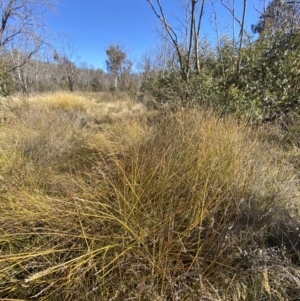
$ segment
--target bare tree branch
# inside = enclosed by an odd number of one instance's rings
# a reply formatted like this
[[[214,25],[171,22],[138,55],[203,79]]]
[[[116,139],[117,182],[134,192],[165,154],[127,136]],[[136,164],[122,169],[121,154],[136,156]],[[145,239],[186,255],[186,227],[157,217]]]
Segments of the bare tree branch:
[[[218,45],[217,46],[218,51],[220,58],[222,68],[222,72],[224,83],[226,80],[226,75],[224,65],[223,53],[222,55],[220,40],[218,27],[217,20],[217,16],[215,7],[214,3],[216,2],[214,1],[211,2],[213,10],[214,24],[216,32]]]
[[[199,47],[200,33],[202,21],[204,14],[204,9],[206,2],[206,0],[202,0],[202,1],[199,18],[198,21],[198,23],[197,32],[195,27],[194,31],[195,30],[194,38],[195,48],[195,53],[196,69],[198,72],[199,73],[200,73],[200,69],[199,52]]]
[[[163,25],[168,37],[172,44],[175,49],[183,79],[187,82],[189,81],[190,73],[193,68],[196,72],[200,73],[199,48],[199,44],[201,25],[204,13],[204,8],[207,0],[201,0],[200,13],[197,21],[196,13],[198,9],[199,0],[188,0],[185,2],[181,2],[185,15],[185,20],[183,28],[178,30],[174,27],[168,23],[165,13],[160,0],[156,0],[156,6],[152,0],[147,0],[151,7],[154,13]],[[184,32],[184,40],[179,41],[178,35],[177,34],[179,31]]]
[[[232,8],[227,1],[226,3],[224,0],[221,0],[222,5],[228,10],[233,17],[235,21],[239,24],[240,28],[242,28],[243,26],[243,34],[246,34],[248,38],[250,37],[249,33],[247,31],[246,32],[243,25],[243,21],[239,20],[236,16],[235,11],[235,5],[233,4]],[[235,32],[234,35],[235,37]]]
[[[188,80],[188,78],[185,73],[186,73],[183,60],[181,53],[177,35],[173,28],[169,25],[166,19],[160,0],[156,0],[157,3],[159,7],[160,13],[160,15],[157,11],[152,1],[150,0],[146,0],[150,5],[153,11],[160,21],[161,21],[165,28],[168,34],[168,35],[172,42],[176,50],[178,56],[179,62],[181,69],[185,75],[186,76],[186,80]]]
[[[243,5],[243,10],[242,21],[240,33],[239,47],[238,54],[237,68],[236,70],[238,77],[240,72],[241,56],[241,51],[243,43],[244,31],[245,21],[246,17],[246,13],[248,0],[244,0]]]

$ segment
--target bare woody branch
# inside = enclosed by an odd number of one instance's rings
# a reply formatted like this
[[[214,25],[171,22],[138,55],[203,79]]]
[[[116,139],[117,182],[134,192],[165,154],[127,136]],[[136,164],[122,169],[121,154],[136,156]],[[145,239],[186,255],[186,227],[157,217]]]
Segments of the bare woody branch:
[[[180,66],[183,73],[186,73],[184,66],[183,58],[182,57],[178,40],[178,37],[176,33],[173,28],[169,25],[166,19],[160,0],[156,0],[157,3],[159,8],[160,14],[159,14],[151,0],[147,0],[147,1],[150,5],[154,13],[162,23],[167,32],[167,33],[173,44],[176,50],[178,57]]]
[[[184,7],[185,14],[186,20],[184,29],[186,41],[179,41],[178,37],[177,32],[168,22],[163,8],[160,0],[156,0],[155,3],[151,0],[147,0],[151,7],[154,13],[162,23],[171,42],[175,50],[176,55],[177,55],[180,67],[184,80],[188,82],[192,68],[192,56],[194,60],[194,68],[196,72],[200,73],[199,50],[199,45],[200,33],[201,25],[204,13],[204,8],[207,0],[201,0],[200,14],[198,17],[198,22],[196,15],[197,10],[198,0],[189,0]]]

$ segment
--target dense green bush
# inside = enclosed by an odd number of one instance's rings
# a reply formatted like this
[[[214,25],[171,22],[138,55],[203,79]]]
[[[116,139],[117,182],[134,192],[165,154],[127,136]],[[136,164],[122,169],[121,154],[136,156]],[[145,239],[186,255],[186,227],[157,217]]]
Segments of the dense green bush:
[[[200,74],[195,73],[191,73],[189,82],[183,81],[180,72],[165,72],[163,76],[153,77],[149,78],[142,83],[141,91],[149,93],[160,103],[166,103],[184,106],[195,105],[213,105],[222,104],[224,99],[224,94],[222,89],[220,89],[221,82],[221,78],[213,78],[212,74],[210,74],[204,65],[205,70]]]
[[[217,49],[215,55],[208,58],[201,57],[202,64],[200,73],[193,72],[188,81],[183,80],[179,71],[165,71],[162,75],[146,79],[142,85],[142,90],[149,92],[158,100],[162,102],[202,104],[225,106],[229,112],[235,112],[239,117],[248,116],[255,119],[266,120],[272,120],[281,115],[299,107],[300,77],[300,32],[278,34],[276,40],[270,41],[263,39],[252,42],[238,53],[230,39]],[[239,71],[236,67],[240,60],[240,66]]]
[[[239,76],[231,73],[228,79],[227,94],[229,99],[230,109],[241,115],[245,114],[249,114],[253,117],[266,120],[272,120],[283,113],[286,113],[299,106],[299,89],[300,61],[299,57],[300,51],[299,47],[300,37],[298,32],[293,34],[284,34],[277,37],[276,41],[269,43],[266,41],[258,41],[248,48],[243,50],[242,55],[242,67]]]

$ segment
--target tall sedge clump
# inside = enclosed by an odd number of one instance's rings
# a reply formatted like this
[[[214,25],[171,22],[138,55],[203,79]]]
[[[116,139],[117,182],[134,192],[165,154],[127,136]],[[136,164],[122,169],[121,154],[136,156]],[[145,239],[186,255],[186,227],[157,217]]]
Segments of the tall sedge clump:
[[[165,113],[149,118],[127,116],[114,121],[106,130],[93,136],[85,146],[90,149],[88,160],[81,160],[80,170],[73,160],[68,161],[72,171],[68,170],[68,185],[79,188],[65,194],[51,195],[47,189],[26,189],[7,183],[8,190],[2,194],[0,227],[1,231],[0,278],[0,297],[9,299],[16,298],[43,300],[180,300],[295,300],[300,292],[300,284],[297,277],[299,270],[297,219],[297,182],[292,169],[278,154],[276,147],[258,140],[256,132],[237,122],[234,118],[221,119],[217,114],[210,111],[188,111],[177,113]],[[62,178],[65,170],[60,170]]]
[[[288,256],[281,258],[281,243],[273,250],[274,245],[269,243],[281,221],[280,212],[285,215],[285,207],[295,199],[295,188],[292,183],[293,174],[283,162],[277,161],[275,150],[270,149],[266,150],[256,139],[252,132],[230,119],[221,122],[214,114],[207,113],[190,112],[171,116],[152,126],[147,139],[130,147],[126,152],[115,156],[112,161],[111,173],[104,175],[114,194],[109,199],[109,211],[117,222],[115,236],[124,238],[124,248],[118,269],[122,269],[124,282],[120,282],[119,292],[120,296],[125,282],[130,290],[126,293],[133,296],[138,293],[133,289],[138,285],[142,287],[140,294],[150,299],[154,295],[175,300],[186,296],[190,300],[207,296],[223,300],[232,294],[237,298],[238,294],[242,294],[247,298],[260,298],[268,294],[266,287],[273,285],[275,293],[285,295],[280,288],[280,283],[272,280],[265,282],[259,287],[248,279],[250,274],[259,283],[269,275],[284,275],[282,268],[272,269],[272,261],[268,262],[261,254],[275,254],[276,260],[288,260]],[[116,277],[114,284],[118,283],[118,276],[113,273],[109,277]],[[265,261],[267,268],[260,266],[260,261]],[[253,269],[258,269],[258,274],[253,273]],[[294,270],[287,278],[292,277]],[[297,287],[298,282],[291,285]]]

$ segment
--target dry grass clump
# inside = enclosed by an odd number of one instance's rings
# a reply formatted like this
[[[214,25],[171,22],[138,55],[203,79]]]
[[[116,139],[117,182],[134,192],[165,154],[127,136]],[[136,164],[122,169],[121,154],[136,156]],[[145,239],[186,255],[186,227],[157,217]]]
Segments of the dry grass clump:
[[[4,117],[1,125],[0,142],[2,169],[2,177],[7,179],[9,174],[14,179],[13,183],[46,190],[52,195],[65,194],[66,189],[72,191],[71,187],[78,187],[69,184],[70,174],[75,170],[84,173],[97,154],[92,148],[97,146],[98,141],[101,145],[103,140],[96,137],[107,135],[102,132],[108,120],[104,111],[105,104],[99,104],[90,99],[90,95],[85,95],[74,93],[59,92],[54,94],[45,94],[25,99],[15,98],[6,102],[1,112]],[[116,109],[121,111],[118,117],[109,117],[109,125],[113,123],[115,119],[123,119],[122,115],[131,116],[140,114],[135,109],[129,110],[119,109],[119,104],[115,103]],[[109,102],[106,107],[112,107]]]
[[[0,298],[26,300],[236,300],[296,300],[300,294],[298,231],[298,189],[293,170],[284,160],[277,157],[276,148],[259,141],[254,132],[230,118],[219,120],[213,112],[190,111],[165,115],[149,121],[142,116],[122,116],[101,132],[81,127],[80,121],[86,110],[69,107],[60,114],[61,108],[47,109],[44,115],[41,106],[37,114],[28,108],[27,114],[33,114],[32,118],[25,118],[27,109],[8,127],[3,129],[6,137],[16,137],[9,143],[2,143],[0,178],[7,187],[1,191],[0,247]],[[28,164],[31,168],[46,169],[48,175],[40,185],[28,178]],[[51,193],[54,177],[60,185],[59,193]],[[43,125],[42,118],[49,120]]]
[[[54,93],[56,94],[43,94],[34,96],[29,99],[30,103],[42,103],[42,104],[50,106],[54,108],[67,109],[78,109],[78,110],[82,109],[88,105],[89,104],[87,101],[86,97],[77,93],[59,92]]]
[[[93,137],[93,132],[87,130],[83,127],[83,123],[87,117],[85,110],[81,107],[76,106],[72,107],[58,106],[44,102],[39,103],[32,101],[23,103],[13,109],[7,122],[2,128],[0,147],[2,148],[2,161],[4,162],[5,176],[13,175],[15,180],[21,185],[30,181],[32,186],[36,188],[47,184],[49,177],[59,170],[68,170],[70,167],[70,163],[76,154],[84,148],[86,143]]]

